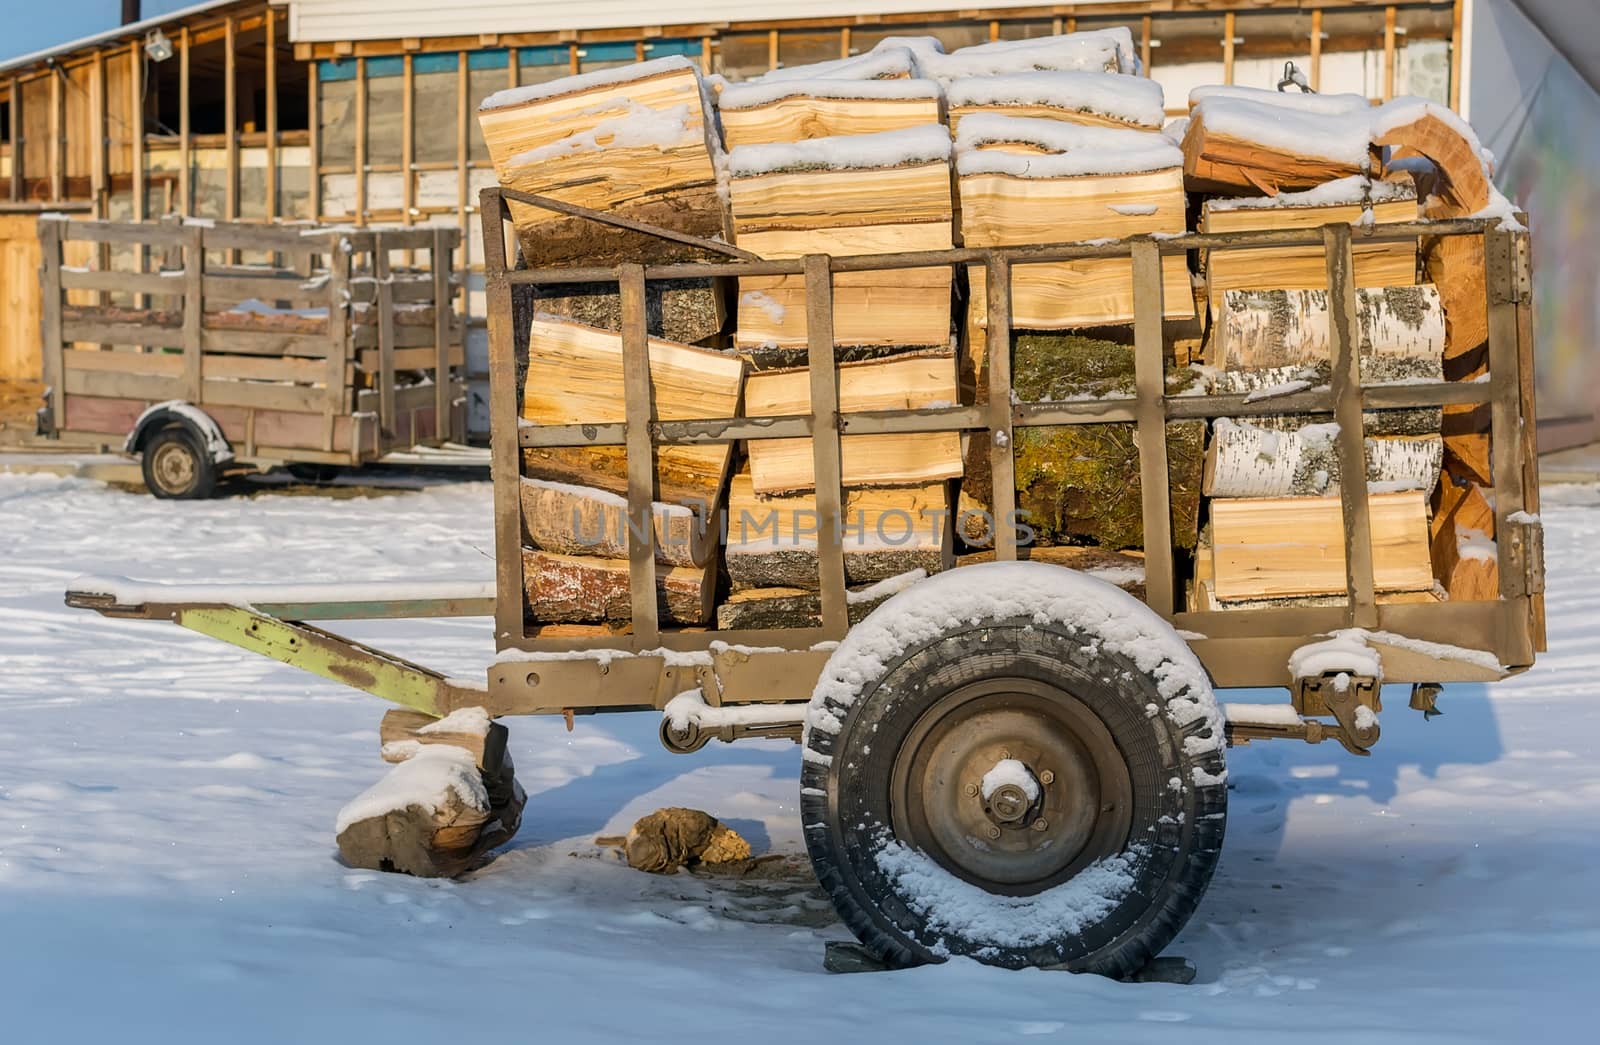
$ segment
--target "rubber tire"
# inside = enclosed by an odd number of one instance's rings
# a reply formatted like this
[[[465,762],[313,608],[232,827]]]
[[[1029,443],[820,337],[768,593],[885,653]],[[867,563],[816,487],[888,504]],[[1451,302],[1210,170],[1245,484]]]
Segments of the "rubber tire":
[[[851,703],[837,734],[809,728],[801,779],[802,824],[815,871],[843,921],[872,955],[889,967],[910,967],[961,954],[996,966],[1064,968],[1125,978],[1142,969],[1171,942],[1197,908],[1217,864],[1227,820],[1222,743],[1194,745],[1199,754],[1187,753],[1184,742],[1190,736],[1209,738],[1212,727],[1202,718],[1181,729],[1166,713],[1147,713],[1147,707],[1166,705],[1153,679],[1126,658],[1065,627],[1019,620],[975,623],[905,653]],[[912,910],[876,860],[887,832],[893,834],[889,797],[893,767],[900,744],[924,711],[957,688],[996,675],[1037,679],[1068,692],[1101,718],[1122,754],[1134,788],[1130,842],[1146,842],[1144,855],[1135,857],[1134,886],[1107,916],[1075,933],[1024,949],[964,939],[945,928],[929,929],[927,917]],[[915,849],[915,839],[896,839]]]
[[[197,500],[211,498],[216,491],[219,476],[216,464],[200,439],[186,426],[174,424],[160,430],[146,440],[142,450],[141,469],[146,487],[152,495],[159,499],[178,500]],[[176,443],[190,454],[194,461],[193,478],[187,487],[180,490],[168,489],[161,484],[154,468],[154,463],[159,452],[164,446]]]
[[[298,462],[285,465],[285,469],[292,478],[301,483],[319,485],[330,483],[342,473],[341,466],[317,463]]]

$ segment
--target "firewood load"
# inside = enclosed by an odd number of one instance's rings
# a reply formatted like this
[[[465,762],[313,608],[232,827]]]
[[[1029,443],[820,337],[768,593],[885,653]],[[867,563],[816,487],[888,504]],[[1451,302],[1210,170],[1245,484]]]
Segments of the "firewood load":
[[[1481,241],[1369,241],[1363,231],[1426,217],[1509,214],[1469,127],[1435,105],[1407,98],[1373,109],[1364,98],[1210,87],[1191,92],[1192,116],[1167,128],[1161,87],[1139,74],[1130,33],[1112,30],[980,45],[947,53],[931,38],[888,38],[866,54],[773,72],[747,83],[702,85],[693,68],[655,63],[550,84],[486,104],[486,125],[504,184],[549,193],[590,193],[598,162],[609,184],[646,186],[637,197],[593,202],[776,260],[1183,235],[1351,226],[1360,377],[1363,385],[1477,378],[1485,366]],[[1340,461],[1331,415],[1244,412],[1242,416],[1167,424],[1172,542],[1191,608],[1222,609],[1336,602],[1345,592]],[[653,525],[663,621],[733,628],[808,626],[819,620],[818,499],[809,438],[657,447]],[[1334,323],[1321,244],[1300,248],[1237,248],[1164,255],[1160,269],[1168,395],[1229,394],[1268,398],[1330,385]],[[1473,508],[1491,500],[1486,411],[1452,407],[1365,411],[1362,431],[1379,601],[1482,598],[1494,518]],[[916,576],[955,566],[988,546],[995,525],[987,443],[958,433],[846,434],[841,440],[843,541],[852,620]],[[839,407],[845,413],[987,403],[986,273],[932,267],[834,274],[832,327]],[[655,419],[807,415],[812,409],[804,277],[746,276],[718,314],[679,307],[694,287],[649,288]],[[529,622],[627,624],[626,463],[620,448],[523,451],[522,521]],[[1012,267],[1012,390],[1020,402],[1131,397],[1134,389],[1132,264],[1114,257]],[[1015,497],[1041,554],[1127,556],[1142,585],[1143,524],[1138,443],[1132,423],[1106,422],[1015,431]],[[533,314],[521,416],[535,425],[622,422],[619,316],[584,293]],[[601,262],[693,256],[678,244],[601,254]],[[557,226],[514,207],[526,254]],[[560,133],[509,132],[516,111],[564,124]],[[649,209],[666,199],[695,201],[676,210]],[[643,134],[644,106],[661,130]]]

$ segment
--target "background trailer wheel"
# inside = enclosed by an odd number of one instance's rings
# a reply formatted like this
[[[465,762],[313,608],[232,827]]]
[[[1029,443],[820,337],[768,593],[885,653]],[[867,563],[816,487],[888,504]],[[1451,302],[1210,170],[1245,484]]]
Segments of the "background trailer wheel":
[[[874,957],[890,966],[909,966],[960,954],[1003,967],[1053,966],[1123,977],[1138,972],[1173,939],[1197,907],[1217,862],[1226,820],[1223,726],[1205,675],[1185,644],[1158,615],[1119,590],[1055,566],[1004,562],[942,575],[892,599],[846,636],[824,672],[809,714],[802,778],[802,810],[807,844],[820,881],[845,922]]]
[[[218,467],[202,441],[188,428],[181,424],[172,424],[151,435],[142,447],[141,468],[146,487],[156,498],[184,500],[208,498],[214,494],[218,479]]]

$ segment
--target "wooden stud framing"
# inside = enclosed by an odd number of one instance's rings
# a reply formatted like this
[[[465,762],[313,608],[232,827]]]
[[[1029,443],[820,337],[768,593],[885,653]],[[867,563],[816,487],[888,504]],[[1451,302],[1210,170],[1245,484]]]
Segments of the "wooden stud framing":
[[[380,442],[397,434],[395,402],[395,342],[394,297],[389,254],[382,231],[373,234],[372,253],[372,271],[377,283],[378,335],[379,349],[379,424]]]
[[[49,127],[50,139],[48,156],[51,199],[58,202],[64,200],[64,115],[63,80],[66,73],[58,67],[52,67],[50,74],[50,108]]]
[[[108,178],[107,133],[108,129],[106,84],[104,53],[96,50],[91,68],[90,87],[91,112],[90,117],[90,132],[93,137],[91,145],[91,189],[96,217],[103,219],[108,218]]]
[[[184,27],[180,34],[179,47],[179,158],[180,162],[179,183],[179,213],[188,217],[192,212],[193,191],[192,186],[191,127],[191,45],[189,28]]]
[[[1345,530],[1345,554],[1349,600],[1346,609],[1346,624],[1353,627],[1374,628],[1378,626],[1362,414],[1362,394],[1359,370],[1359,324],[1354,280],[1350,225],[1330,224],[1323,231],[1330,304],[1330,340],[1335,421],[1340,425],[1336,442],[1341,471],[1340,489]]]
[[[842,638],[849,625],[842,540],[842,458],[838,422],[838,376],[835,364],[832,279],[827,255],[807,255],[804,260],[810,397],[813,411],[813,460],[817,522],[817,551],[823,631],[830,640]]]
[[[402,59],[402,124],[401,147],[402,189],[402,223],[409,226],[414,222],[413,212],[416,204],[415,189],[415,105],[414,98],[415,80],[413,55],[406,53]],[[512,77],[516,76],[516,56],[513,50],[509,64]]]
[[[714,53],[713,48],[713,38],[709,36],[701,36],[701,51],[700,62],[702,75],[708,76],[712,74]]]
[[[470,193],[469,154],[472,114],[470,104],[470,82],[467,51],[457,53],[457,143],[456,167],[458,186],[458,227],[465,228],[472,209]],[[463,240],[462,249],[462,265],[465,270],[470,264],[467,245]]]
[[[145,164],[144,80],[144,60],[141,42],[135,41],[129,49],[130,73],[129,81],[131,124],[130,130],[133,203],[133,221],[144,221],[147,215]],[[143,259],[147,252],[140,248],[141,260],[140,270],[144,271]]]
[[[366,77],[366,58],[356,58],[355,141],[354,145],[355,225],[365,226],[367,215],[367,177],[368,161],[367,144],[368,122],[368,87]]]
[[[1460,112],[1463,39],[1463,11],[1466,0],[1455,0],[1453,6],[1450,45],[1450,68],[1449,103],[1452,110]]]
[[[1001,37],[1000,27],[1001,25],[1000,21],[996,19],[991,19],[988,24],[988,40],[991,42],[998,41]]]
[[[851,39],[852,35],[852,31],[850,26],[843,26],[840,30],[840,57],[841,59],[850,57],[852,43]]]
[[[41,220],[39,234],[42,259],[42,285],[44,289],[41,318],[43,377],[49,391],[49,400],[54,429],[59,430],[65,427],[64,398],[65,383],[62,332],[62,303],[61,280],[63,219]]]
[[[1224,84],[1231,85],[1234,81],[1236,16],[1234,12],[1230,11],[1224,15],[1223,61],[1224,73],[1223,80]]]
[[[768,31],[768,71],[775,70],[779,67],[779,32],[776,28]]]
[[[1152,17],[1148,14],[1141,17],[1140,51],[1142,72],[1147,78],[1151,76],[1152,42]]]
[[[636,643],[654,645],[659,641],[659,628],[652,505],[655,476],[655,458],[650,432],[652,394],[646,322],[646,283],[642,264],[620,265],[620,285],[626,431],[627,494],[629,526],[628,540],[633,637]]]
[[[1170,617],[1175,609],[1170,496],[1166,428],[1163,330],[1162,274],[1159,247],[1154,240],[1138,240],[1132,246],[1132,271],[1135,323],[1136,440],[1139,453],[1144,542],[1147,604],[1165,617]]]
[[[1309,73],[1310,85],[1313,91],[1320,91],[1320,84],[1323,32],[1323,10],[1319,8],[1313,10],[1311,14],[1310,57],[1310,68]]]
[[[226,137],[225,142],[225,202],[224,215],[228,221],[237,221],[239,214],[239,140],[237,102],[237,31],[235,18],[230,14],[225,21],[225,54],[224,117]],[[230,249],[227,254],[230,263],[237,263],[239,256],[237,250]]]
[[[313,60],[308,66],[308,138],[310,213],[313,221],[320,221],[322,216],[322,190],[320,146],[320,101],[319,64]]]
[[[9,109],[11,120],[12,166],[10,180],[10,195],[12,200],[19,202],[24,198],[25,168],[24,162],[25,148],[24,126],[20,85],[16,79],[12,79],[8,88]]]
[[[987,414],[992,486],[991,523],[995,561],[1014,561],[1017,557],[1017,537],[1015,525],[1015,472],[1011,401],[1011,264],[1009,259],[991,254],[985,258],[987,315],[986,358],[989,371]],[[983,434],[975,433],[973,438],[983,438]]]
[[[1385,8],[1384,23],[1384,52],[1382,100],[1387,101],[1394,97],[1396,76],[1396,37],[1397,15],[1396,8],[1392,5]]]
[[[265,73],[266,193],[267,219],[271,221],[279,218],[279,154],[277,56],[277,17],[275,9],[269,8],[266,13],[265,26]]]

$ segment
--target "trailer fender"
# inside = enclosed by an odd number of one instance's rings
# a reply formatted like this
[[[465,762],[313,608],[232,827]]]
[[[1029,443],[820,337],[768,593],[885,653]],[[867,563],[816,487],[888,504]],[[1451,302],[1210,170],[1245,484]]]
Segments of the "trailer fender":
[[[188,428],[217,464],[229,462],[235,458],[231,446],[219,425],[207,413],[190,403],[180,400],[171,400],[148,407],[136,421],[125,442],[124,451],[132,455],[142,451],[148,439],[157,432],[174,424]]]

